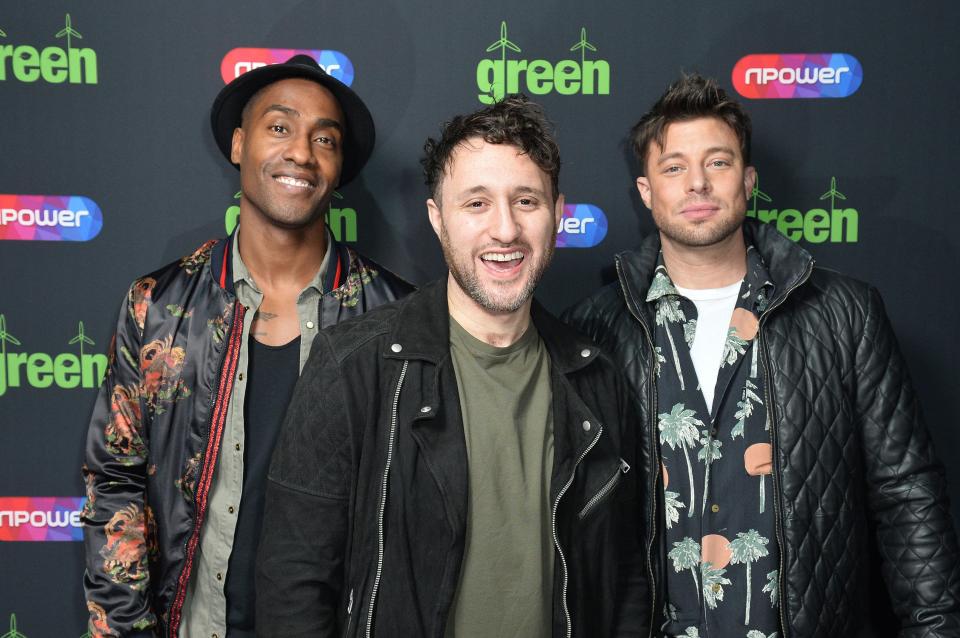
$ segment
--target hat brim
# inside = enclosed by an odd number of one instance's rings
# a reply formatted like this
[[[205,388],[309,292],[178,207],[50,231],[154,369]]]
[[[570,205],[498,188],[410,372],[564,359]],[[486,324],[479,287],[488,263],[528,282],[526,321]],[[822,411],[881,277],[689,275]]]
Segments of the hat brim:
[[[224,87],[217,96],[211,109],[211,124],[217,145],[225,157],[231,162],[232,139],[234,130],[241,125],[241,117],[243,109],[251,97],[262,88],[277,81],[292,78],[303,78],[316,82],[330,91],[338,102],[345,117],[345,131],[343,143],[343,158],[339,186],[349,183],[362,169],[371,155],[375,144],[375,128],[372,116],[366,106],[356,93],[346,85],[317,68],[300,63],[289,62],[264,66],[244,73]]]

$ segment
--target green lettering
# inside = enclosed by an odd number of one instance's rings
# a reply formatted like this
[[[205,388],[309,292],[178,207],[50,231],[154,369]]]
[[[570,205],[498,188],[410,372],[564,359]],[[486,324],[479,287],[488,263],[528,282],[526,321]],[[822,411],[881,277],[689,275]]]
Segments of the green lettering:
[[[502,62],[489,59],[484,59],[477,65],[477,88],[482,92],[478,94],[479,101],[484,104],[492,104],[504,97],[504,66]]]
[[[7,367],[6,354],[0,354],[0,396],[3,396],[6,392],[7,387],[6,380],[7,373],[6,369]]]
[[[765,210],[761,209],[758,213],[758,219],[764,223],[768,223],[777,219],[778,215],[778,209]]]
[[[859,215],[857,210],[853,208],[835,209],[832,212],[831,236],[830,241],[834,243],[842,242],[853,243],[858,242],[858,223]],[[843,225],[846,222],[845,232]]]
[[[80,376],[80,362],[77,356],[68,353],[64,353],[56,356],[54,360],[54,382],[59,388],[70,389],[78,387],[81,381]]]
[[[85,82],[87,84],[98,84],[97,61],[95,50],[88,48],[71,48],[69,51],[69,73],[70,83],[77,84]],[[81,61],[83,64],[81,72]]]
[[[608,95],[610,82],[610,68],[608,62],[604,60],[587,60],[584,62],[583,75],[583,84],[582,93],[588,95],[593,95],[596,87],[596,93],[600,95]]]
[[[67,78],[67,60],[66,53],[60,47],[46,47],[41,51],[40,70],[42,76],[44,80],[50,83],[63,83]]]
[[[519,77],[521,72],[526,70],[527,64],[527,60],[507,60],[506,89],[505,94],[514,94],[519,92]]]
[[[0,81],[6,81],[6,60],[13,57],[14,48],[13,45],[4,45],[0,47]]]
[[[106,372],[108,360],[105,354],[97,354],[93,355],[83,354],[81,362],[82,387],[89,388],[97,387],[101,384]]]
[[[50,387],[53,383],[53,360],[49,355],[42,353],[35,353],[30,355],[27,364],[27,381],[30,386],[36,388],[45,388]]]
[[[39,56],[37,51],[34,47],[23,45],[16,48],[13,58],[13,72],[15,77],[22,82],[35,82],[40,76],[39,67]]]
[[[794,241],[799,241],[802,235],[802,230],[803,218],[799,211],[795,209],[786,209],[781,211],[777,220],[777,229],[788,238]]]
[[[554,68],[554,87],[558,94],[565,95],[575,95],[580,89],[581,68],[574,60],[563,60],[558,62]]]
[[[21,386],[20,373],[20,365],[27,365],[28,354],[24,353],[9,353],[7,356],[7,374],[8,372],[7,385],[8,388],[16,388]]]
[[[830,232],[830,218],[826,210],[817,208],[809,210],[804,218],[803,229],[803,238],[810,243],[823,243],[828,239]]]
[[[546,95],[553,89],[553,69],[550,63],[545,60],[539,59],[528,62],[527,71],[527,90],[534,95]]]
[[[328,225],[336,241],[356,242],[357,238],[357,214],[354,208],[331,208],[328,215]]]

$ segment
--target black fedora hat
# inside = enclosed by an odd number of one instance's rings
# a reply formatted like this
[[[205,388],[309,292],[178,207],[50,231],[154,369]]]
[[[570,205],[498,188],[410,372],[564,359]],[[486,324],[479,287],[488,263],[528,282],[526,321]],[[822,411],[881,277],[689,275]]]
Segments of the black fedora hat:
[[[241,115],[244,107],[252,96],[263,87],[280,80],[291,78],[302,78],[314,81],[328,89],[339,103],[346,119],[343,146],[343,162],[339,185],[343,186],[354,178],[365,165],[373,151],[375,140],[375,126],[370,112],[357,94],[343,83],[327,74],[311,56],[301,54],[292,57],[284,63],[263,66],[242,74],[224,87],[217,96],[211,109],[211,123],[217,146],[230,162],[233,130],[241,125]]]

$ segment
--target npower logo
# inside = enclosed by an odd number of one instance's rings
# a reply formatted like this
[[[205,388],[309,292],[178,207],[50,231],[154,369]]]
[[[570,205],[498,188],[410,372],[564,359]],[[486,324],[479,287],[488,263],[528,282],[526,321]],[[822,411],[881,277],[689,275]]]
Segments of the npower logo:
[[[228,83],[244,73],[254,69],[272,64],[284,62],[295,55],[306,55],[314,58],[321,67],[330,75],[348,86],[352,85],[354,78],[354,68],[352,63],[346,55],[338,51],[330,50],[282,49],[260,48],[234,48],[225,55],[221,63],[221,75],[224,82]]]
[[[600,208],[591,204],[565,204],[558,229],[556,244],[557,248],[589,248],[600,244],[607,234],[608,226],[607,218]]]
[[[863,70],[859,61],[852,55],[843,53],[822,53],[818,54],[754,54],[745,56],[738,61],[732,72],[732,82],[737,91],[744,97],[756,99],[823,98],[842,98],[851,95],[858,90],[863,80]]]
[[[508,95],[523,91],[531,95],[544,95],[554,92],[563,95],[608,95],[610,91],[610,64],[604,59],[588,60],[587,53],[599,51],[595,45],[587,40],[586,29],[581,27],[579,40],[569,47],[569,52],[580,52],[579,60],[566,59],[553,62],[543,59],[507,59],[508,52],[521,53],[522,49],[507,37],[507,25],[505,21],[500,25],[500,37],[486,48],[486,53],[500,53],[499,59],[483,59],[477,64],[476,75],[479,101],[484,104],[492,104]]]
[[[357,242],[357,211],[350,207],[334,206],[333,201],[326,215],[327,225],[336,241],[341,242]],[[240,206],[234,203],[226,209],[224,222],[227,234],[231,234],[239,223]],[[333,200],[342,200],[343,196],[335,190],[333,194]],[[240,191],[234,195],[234,200],[239,200],[242,195]]]
[[[81,196],[29,195],[0,194],[0,240],[75,241],[87,241],[97,236],[102,228],[103,223],[101,210],[91,199]]]
[[[0,541],[82,541],[81,511],[87,499],[81,497],[0,497]]]
[[[0,27],[0,81],[6,81],[9,75],[14,79],[28,84],[41,80],[54,84],[68,82],[72,84],[98,84],[97,54],[92,48],[74,47],[73,39],[83,40],[82,34],[73,27],[69,12],[65,17],[65,25],[55,33],[54,38],[63,41],[66,45],[65,49],[60,46],[48,46],[38,50],[35,46],[1,43],[5,40],[12,37]]]
[[[92,346],[96,343],[86,335],[82,320],[78,325],[78,333],[68,340],[66,345],[77,346],[79,353],[67,352],[56,354],[17,352],[8,352],[11,346],[22,347],[22,343],[15,335],[8,331],[6,317],[0,313],[0,396],[4,395],[9,389],[18,388],[25,384],[30,387],[40,389],[48,388],[54,385],[62,389],[91,388],[99,387],[104,377],[108,362],[107,356],[103,354],[92,354],[84,352],[84,345]]]

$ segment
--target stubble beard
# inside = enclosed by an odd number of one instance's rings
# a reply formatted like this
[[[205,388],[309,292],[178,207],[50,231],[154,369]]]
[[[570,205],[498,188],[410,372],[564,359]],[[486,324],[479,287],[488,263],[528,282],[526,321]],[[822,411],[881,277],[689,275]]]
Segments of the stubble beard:
[[[444,224],[442,224],[440,237],[442,252],[450,273],[458,285],[473,301],[486,310],[496,313],[511,313],[520,309],[532,295],[553,257],[556,238],[556,227],[552,234],[550,243],[540,259],[531,263],[526,282],[518,293],[511,298],[502,295],[498,296],[485,289],[478,276],[470,255],[464,261],[451,244]],[[510,246],[516,248],[530,248],[524,244]],[[497,287],[498,283],[494,282],[492,286]],[[528,256],[531,251],[527,250],[525,252]]]
[[[660,233],[677,245],[694,248],[707,247],[722,243],[735,233],[742,227],[745,217],[745,208],[737,214],[722,215],[719,219],[705,221],[694,225],[689,225],[668,221],[679,217],[679,212],[687,203],[677,207],[676,212],[671,213],[666,221],[659,215],[654,215],[654,221]]]

